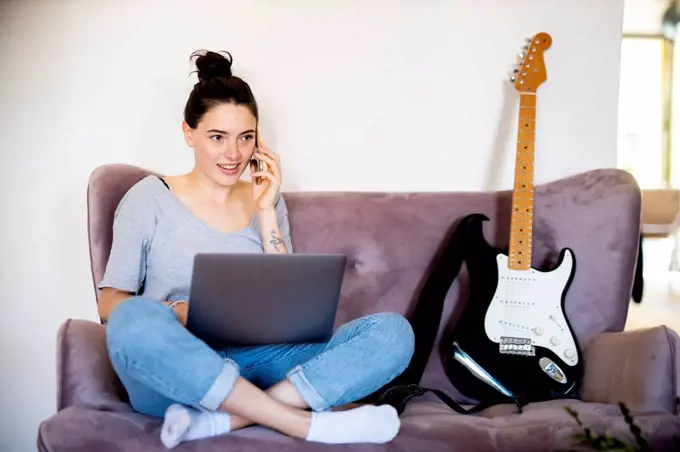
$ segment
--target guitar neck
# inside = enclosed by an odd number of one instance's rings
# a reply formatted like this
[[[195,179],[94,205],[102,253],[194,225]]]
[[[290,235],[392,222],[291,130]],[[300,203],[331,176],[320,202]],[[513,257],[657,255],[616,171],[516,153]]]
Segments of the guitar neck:
[[[509,253],[509,268],[517,270],[527,270],[531,268],[532,234],[534,198],[534,161],[535,141],[536,93],[521,93],[520,101],[514,187],[512,198],[511,227]]]

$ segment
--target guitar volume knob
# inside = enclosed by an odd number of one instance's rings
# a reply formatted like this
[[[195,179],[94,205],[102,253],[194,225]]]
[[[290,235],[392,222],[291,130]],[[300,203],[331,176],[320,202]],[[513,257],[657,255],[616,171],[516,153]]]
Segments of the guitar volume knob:
[[[574,357],[574,351],[571,349],[569,349],[565,351],[565,357],[570,359]]]
[[[534,333],[539,336],[543,334],[544,332],[543,328],[541,327],[535,327],[534,329]]]
[[[555,345],[559,345],[560,341],[558,337],[556,336],[552,336],[550,340],[551,344]]]

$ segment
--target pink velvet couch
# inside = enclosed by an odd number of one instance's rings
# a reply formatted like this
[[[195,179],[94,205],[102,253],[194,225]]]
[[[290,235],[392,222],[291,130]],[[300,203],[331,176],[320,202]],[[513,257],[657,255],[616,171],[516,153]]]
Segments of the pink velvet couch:
[[[549,262],[563,246],[573,248],[577,263],[574,281],[566,300],[566,309],[584,349],[586,371],[579,400],[533,403],[520,415],[510,406],[495,406],[475,416],[458,415],[434,399],[414,399],[402,416],[402,431],[391,444],[331,446],[298,441],[257,426],[223,436],[182,445],[177,451],[398,451],[532,451],[569,450],[574,443],[571,436],[582,431],[563,409],[568,405],[580,412],[582,420],[595,430],[632,438],[615,403],[626,402],[651,446],[658,450],[673,450],[673,435],[680,435],[680,421],[674,399],[680,394],[680,340],[675,332],[663,326],[637,331],[622,332],[627,316],[637,252],[640,224],[640,192],[634,180],[624,171],[605,169],[585,173],[536,187],[534,266]],[[338,324],[368,313],[389,310],[409,316],[424,276],[451,225],[467,214],[480,211],[491,218],[484,231],[490,243],[504,247],[508,241],[510,193],[325,193],[285,192],[290,214],[295,252],[341,252],[349,256],[337,319]],[[38,450],[56,452],[165,451],[159,439],[160,420],[135,413],[126,401],[125,392],[112,369],[106,351],[104,326],[88,320],[68,319],[58,331],[58,411],[38,427]],[[92,275],[95,282],[101,279],[110,247],[112,214],[124,191],[150,172],[126,165],[106,165],[93,172],[88,189],[89,223]],[[465,301],[466,280],[464,271],[449,292],[439,333],[452,327]],[[444,390],[464,402],[444,376],[438,353],[432,353],[422,384]]]

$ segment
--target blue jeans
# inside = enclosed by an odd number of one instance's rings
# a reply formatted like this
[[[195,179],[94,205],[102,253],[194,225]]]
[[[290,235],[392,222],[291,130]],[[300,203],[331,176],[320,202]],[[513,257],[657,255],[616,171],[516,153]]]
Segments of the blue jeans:
[[[327,343],[305,344],[284,344],[216,349],[210,347],[190,333],[180,322],[172,309],[156,301],[133,296],[120,303],[109,316],[107,328],[107,345],[112,365],[128,393],[132,407],[138,412],[161,418],[170,404],[177,403],[214,412],[230,394],[239,375],[264,390],[287,378],[294,385],[312,410],[322,411],[359,400],[377,390],[403,372],[410,362],[414,348],[414,335],[409,323],[400,315],[389,313],[374,314],[357,319],[339,327]]]

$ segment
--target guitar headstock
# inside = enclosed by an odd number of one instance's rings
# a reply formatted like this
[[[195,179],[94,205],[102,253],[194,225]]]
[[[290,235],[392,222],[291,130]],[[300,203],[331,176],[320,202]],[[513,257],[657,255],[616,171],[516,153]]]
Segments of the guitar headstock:
[[[544,61],[544,52],[552,45],[552,39],[550,35],[546,33],[538,33],[532,38],[527,39],[527,44],[519,54],[520,61],[514,70],[514,73],[510,80],[513,82],[516,89],[521,92],[535,92],[541,84],[547,80],[546,68]]]

